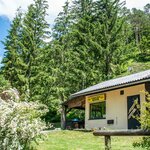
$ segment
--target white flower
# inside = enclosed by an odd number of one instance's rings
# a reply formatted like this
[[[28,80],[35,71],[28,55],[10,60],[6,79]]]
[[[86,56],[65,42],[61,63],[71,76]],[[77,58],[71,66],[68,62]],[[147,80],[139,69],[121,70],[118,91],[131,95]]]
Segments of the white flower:
[[[47,112],[47,110],[46,106],[37,103],[29,102],[31,103],[23,102],[17,102],[15,98],[13,102],[13,96],[10,96],[10,100],[5,101],[1,99],[0,100],[0,150],[2,149],[13,150],[13,149],[20,150],[24,149],[25,144],[29,144],[32,142],[30,141],[36,140],[37,137],[41,135],[41,131],[46,127],[45,123],[39,118]],[[42,109],[42,110],[40,109],[41,107]]]

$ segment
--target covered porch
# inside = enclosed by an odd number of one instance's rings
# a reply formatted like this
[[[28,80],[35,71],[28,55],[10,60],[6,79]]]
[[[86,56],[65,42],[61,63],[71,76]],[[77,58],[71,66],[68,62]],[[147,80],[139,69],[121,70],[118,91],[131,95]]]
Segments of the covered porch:
[[[73,97],[71,98],[67,101],[63,103],[62,103],[61,118],[61,128],[64,129],[68,129],[69,127],[67,123],[67,114],[74,109],[79,110],[81,110],[85,112],[85,96],[81,96],[79,97],[73,98]],[[77,127],[75,128],[80,128],[81,126],[77,124],[74,125]],[[74,120],[75,124],[76,123],[77,120]]]

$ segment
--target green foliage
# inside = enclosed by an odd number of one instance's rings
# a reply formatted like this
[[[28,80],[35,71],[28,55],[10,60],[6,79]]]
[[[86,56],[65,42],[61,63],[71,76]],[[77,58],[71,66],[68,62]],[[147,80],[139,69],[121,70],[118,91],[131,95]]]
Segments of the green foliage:
[[[56,21],[55,27],[54,25],[53,45],[52,49],[54,49],[55,57],[55,70],[57,70],[56,77],[56,84],[58,88],[59,96],[63,102],[71,93],[83,89],[91,85],[99,82],[107,78],[112,78],[115,74],[119,74],[123,71],[118,71],[119,66],[123,67],[128,63],[124,63],[125,57],[123,59],[123,55],[126,54],[125,47],[125,42],[121,43],[120,39],[124,40],[123,31],[122,29],[123,25],[123,18],[118,17],[122,4],[119,4],[119,1],[117,0],[114,3],[112,2],[107,3],[106,1],[97,2],[87,1],[83,1],[79,0],[77,1],[73,1],[73,5],[65,4],[63,12],[59,14],[58,18],[54,21]],[[99,12],[93,13],[93,8]],[[99,9],[103,6],[103,10]],[[119,55],[118,56],[114,58],[115,55]]]
[[[80,120],[84,120],[85,118],[85,111],[83,110],[79,110],[73,109],[75,110],[71,110],[67,115],[67,119],[70,120],[75,119],[76,118]]]
[[[150,19],[149,4],[148,4],[144,7],[144,11],[133,8],[129,15],[128,19],[130,22],[132,30],[132,35],[131,37],[133,41],[134,41],[133,46],[135,46],[136,49],[137,47],[137,52],[138,52],[137,56],[137,60],[142,61],[149,61],[150,59],[150,51],[149,47],[150,41]]]
[[[137,147],[144,148],[142,149],[149,150],[150,144],[150,138],[148,137],[142,137],[144,138],[140,141],[142,142],[134,142],[133,144],[134,148]]]
[[[23,19],[22,38],[21,48],[24,53],[21,55],[23,60],[23,63],[26,64],[24,68],[24,72],[23,76],[26,81],[25,86],[23,93],[28,93],[27,98],[28,96],[29,100],[33,101],[36,99],[40,101],[44,101],[44,97],[42,97],[42,89],[44,88],[41,82],[45,79],[45,69],[43,60],[45,56],[44,56],[46,49],[46,45],[45,38],[48,38],[48,25],[45,19],[46,15],[46,11],[48,7],[47,2],[48,1],[42,0],[35,0],[33,5],[32,3],[28,8],[28,10]]]
[[[140,60],[143,61],[149,61],[150,59],[150,34],[146,37],[147,36],[144,36],[142,37],[140,45],[141,53],[139,57]],[[150,33],[150,32],[150,28],[148,32]],[[149,25],[150,27],[150,24]]]
[[[0,74],[0,92],[1,92],[9,88],[10,88],[10,83],[4,78],[3,74]]]
[[[147,92],[145,93],[146,97],[146,102],[144,104],[144,110],[142,111],[140,119],[139,118],[142,128],[146,130],[150,130],[150,93]],[[150,137],[144,137],[142,138],[144,139],[139,142],[137,142],[133,143],[133,146],[136,147],[141,147],[149,150],[150,144]]]
[[[16,150],[20,149],[21,150],[25,150],[30,149],[30,145],[32,141],[36,141],[39,136],[40,138],[42,134],[41,131],[46,128],[45,124],[41,119],[40,117],[44,115],[47,111],[47,107],[44,105],[37,103],[29,102],[31,103],[25,102],[19,102],[18,96],[16,92],[13,92],[15,91],[11,89],[7,91],[5,91],[1,94],[2,100],[0,97],[0,149],[3,150]]]
[[[5,78],[10,82],[11,86],[16,88],[19,89],[22,85],[22,83],[20,79],[19,74],[21,70],[20,70],[22,63],[22,61],[20,64],[19,52],[20,54],[20,48],[19,44],[22,25],[21,26],[22,12],[21,14],[20,9],[18,9],[16,16],[13,21],[10,28],[8,35],[5,40],[4,45],[6,50],[5,55],[2,62],[5,65],[2,68],[2,72]]]
[[[147,68],[149,69],[150,51],[149,47],[150,39],[150,17],[149,4],[146,5],[143,10],[134,9],[130,10],[124,7],[124,3],[122,3],[118,0],[74,0],[71,2],[67,1],[63,7],[63,11],[59,13],[52,30],[51,38],[49,31],[49,26],[45,19],[48,6],[47,1],[43,0],[34,0],[34,3],[29,6],[27,12],[23,13],[19,10],[18,10],[6,39],[4,43],[6,51],[3,61],[4,66],[2,70],[5,78],[9,81],[11,86],[16,88],[19,92],[22,100],[37,101],[37,100],[48,106],[50,112],[44,117],[48,120],[57,121],[60,119],[60,111],[61,103],[67,100],[70,94],[100,82],[117,76],[129,74],[133,72],[138,72]],[[134,68],[130,71],[127,71],[130,66]],[[51,42],[45,42],[50,38]],[[141,66],[141,62],[145,62]]]
[[[45,19],[46,15],[46,11],[48,7],[47,2],[44,0],[35,0],[33,4],[29,5],[27,13],[23,14],[19,11],[18,12],[11,26],[8,37],[7,38],[4,43],[6,51],[5,58],[4,56],[3,63],[4,64],[3,71],[6,78],[10,82],[12,87],[14,87],[18,89],[22,99],[24,100],[26,99],[32,101],[37,100],[42,101],[40,102],[45,101],[46,97],[42,94],[45,89],[46,83],[45,79],[46,79],[48,75],[46,73],[47,68],[45,68],[45,55],[47,52],[47,44],[45,41],[45,39],[49,38],[49,34],[48,29],[49,27]],[[43,79],[44,81],[45,84],[43,84]]]
[[[142,113],[141,120],[142,128],[147,129],[149,129],[150,131],[150,93],[146,92],[145,95],[146,93],[146,101],[144,107],[145,105],[145,109]]]
[[[133,69],[131,69],[131,73],[136,73],[142,71],[144,71],[150,69],[150,61],[146,61],[148,62],[135,62],[131,63],[131,66],[129,66]]]

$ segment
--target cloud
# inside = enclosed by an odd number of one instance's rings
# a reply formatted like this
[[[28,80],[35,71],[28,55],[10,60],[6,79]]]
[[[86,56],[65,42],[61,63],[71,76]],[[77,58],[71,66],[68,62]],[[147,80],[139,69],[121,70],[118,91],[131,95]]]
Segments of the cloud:
[[[33,0],[0,0],[0,16],[5,16],[9,18],[9,20],[12,20],[15,16],[16,11],[21,5],[22,10],[25,11],[26,11],[28,6],[32,3],[33,3]],[[47,17],[47,21],[51,24],[52,24],[54,20],[57,16],[60,11],[62,10],[62,6],[63,6],[66,0],[48,0],[49,8],[47,12],[49,16]]]
[[[16,10],[17,10],[17,8],[21,6],[24,11],[28,10],[27,9],[27,6],[33,2],[33,0],[0,0],[0,16],[4,15],[5,16],[9,18],[9,20],[12,20],[14,18]],[[48,23],[53,24],[54,20],[57,16],[60,11],[62,10],[62,6],[63,6],[66,0],[48,0],[49,8],[47,12],[50,15],[47,18]],[[135,7],[141,9],[150,1],[148,0],[126,0],[126,5],[128,8],[132,8]],[[120,0],[123,1],[125,0]]]
[[[30,0],[26,0],[28,1],[24,0],[0,0],[0,15],[2,15],[6,16],[11,20],[14,18],[15,14],[16,11],[19,6],[20,6],[24,9],[22,10],[26,10],[28,5],[34,1]]]
[[[132,8],[143,9],[143,8],[146,4],[150,3],[150,1],[148,0],[126,0],[126,7],[127,7],[131,9]]]

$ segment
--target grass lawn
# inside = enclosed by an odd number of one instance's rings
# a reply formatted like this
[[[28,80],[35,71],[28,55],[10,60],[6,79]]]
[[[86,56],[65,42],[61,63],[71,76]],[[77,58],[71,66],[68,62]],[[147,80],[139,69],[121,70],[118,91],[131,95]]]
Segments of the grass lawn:
[[[104,138],[102,137],[97,137],[93,136],[92,132],[88,132],[70,131],[55,131],[47,134],[47,139],[44,141],[40,141],[39,145],[34,144],[37,150],[104,150]],[[139,140],[142,138],[138,137],[112,137],[112,150],[144,150],[141,148],[135,148],[132,146],[133,142],[141,141]]]

